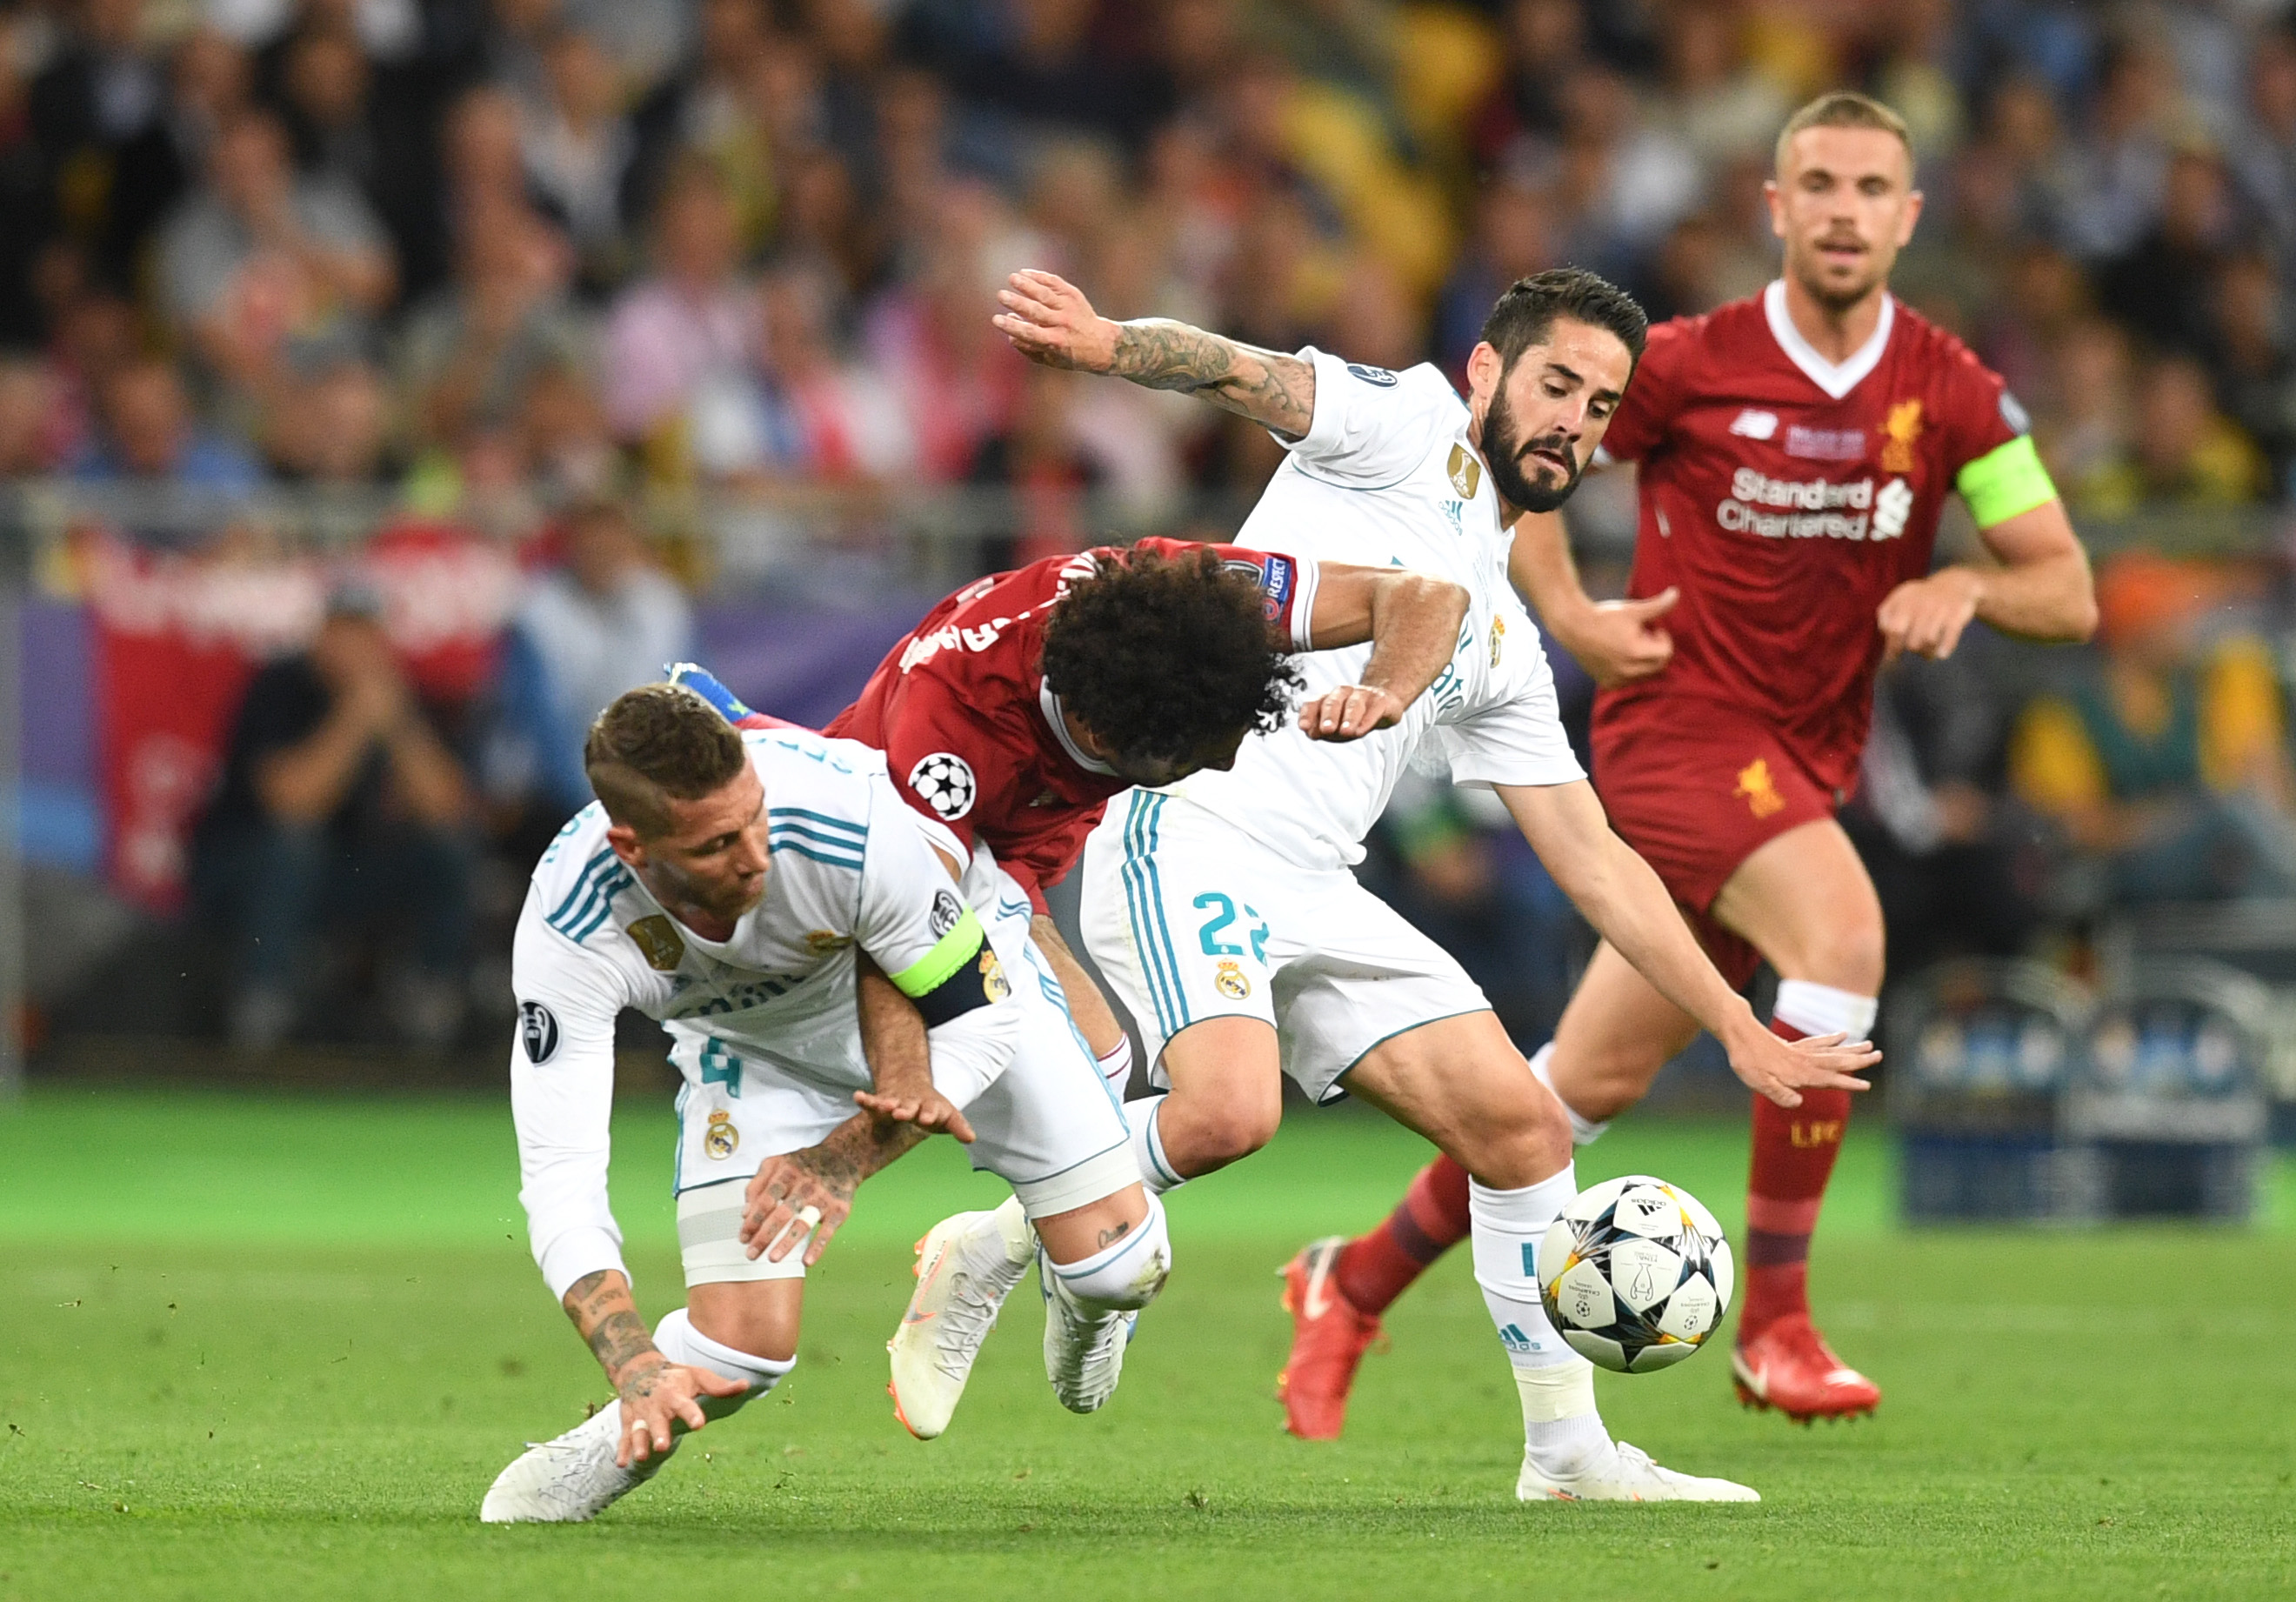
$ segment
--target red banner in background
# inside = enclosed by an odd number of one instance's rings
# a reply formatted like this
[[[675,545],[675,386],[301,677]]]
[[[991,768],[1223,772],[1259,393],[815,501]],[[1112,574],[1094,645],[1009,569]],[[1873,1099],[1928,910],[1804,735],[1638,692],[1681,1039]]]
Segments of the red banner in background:
[[[153,911],[176,911],[184,900],[191,831],[216,782],[244,685],[262,661],[301,647],[317,629],[333,578],[357,575],[381,592],[386,628],[418,693],[435,702],[465,702],[485,688],[493,673],[500,635],[521,596],[522,579],[512,553],[448,525],[407,522],[385,530],[337,571],[308,559],[250,559],[225,551],[199,554],[153,553],[108,537],[85,542],[78,555],[94,622],[94,694],[109,877],[122,894]]]

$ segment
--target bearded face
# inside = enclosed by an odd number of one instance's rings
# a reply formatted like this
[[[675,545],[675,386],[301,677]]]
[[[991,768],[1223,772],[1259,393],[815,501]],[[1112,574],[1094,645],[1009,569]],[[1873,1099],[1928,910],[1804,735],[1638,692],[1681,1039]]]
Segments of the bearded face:
[[[1504,372],[1486,413],[1482,445],[1496,489],[1506,503],[1524,511],[1545,513],[1558,509],[1576,489],[1584,469],[1570,436],[1557,428],[1527,438],[1508,400],[1508,390],[1514,365],[1511,364]]]

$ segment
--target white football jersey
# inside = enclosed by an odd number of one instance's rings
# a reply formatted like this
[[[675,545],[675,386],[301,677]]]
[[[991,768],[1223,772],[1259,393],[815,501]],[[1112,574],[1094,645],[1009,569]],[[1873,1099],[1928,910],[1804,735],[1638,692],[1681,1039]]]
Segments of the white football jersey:
[[[741,1098],[746,1065],[758,1064],[843,1098],[873,1084],[856,1021],[855,949],[865,950],[898,985],[952,951],[977,966],[994,1014],[1005,1014],[1009,984],[976,915],[930,844],[921,820],[893,789],[878,751],[786,727],[742,736],[763,786],[770,839],[765,894],[723,943],[705,940],[668,915],[608,845],[604,808],[594,801],[568,824],[537,864],[515,934],[512,971],[521,1030],[512,1054],[512,1095],[536,1253],[556,1292],[579,1269],[620,1264],[605,1185],[617,1013],[627,1006],[660,1022],[674,1041],[670,1056],[692,1094]],[[687,1119],[677,1154],[676,1188],[725,1177],[708,1124]]]
[[[1460,785],[1548,785],[1585,777],[1560,723],[1553,678],[1537,631],[1506,577],[1513,532],[1500,524],[1498,499],[1481,456],[1468,440],[1469,412],[1437,367],[1423,364],[1399,374],[1349,363],[1310,347],[1300,353],[1316,367],[1316,401],[1310,432],[1294,443],[1236,538],[1240,544],[1319,562],[1409,569],[1464,585],[1472,598],[1451,661],[1397,727],[1342,745],[1308,740],[1295,726],[1245,741],[1232,771],[1197,773],[1168,791],[1218,814],[1303,867],[1352,867],[1417,746],[1428,741]],[[1373,649],[1368,645],[1300,656],[1308,696],[1359,681]]]

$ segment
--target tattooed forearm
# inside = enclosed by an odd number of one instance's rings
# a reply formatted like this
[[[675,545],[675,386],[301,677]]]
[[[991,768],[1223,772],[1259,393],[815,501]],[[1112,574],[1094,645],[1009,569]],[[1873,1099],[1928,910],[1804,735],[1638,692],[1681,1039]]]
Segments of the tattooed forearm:
[[[580,1278],[568,1290],[562,1304],[610,1378],[619,1385],[624,1370],[646,1357],[654,1358],[656,1367],[665,1360],[652,1343],[647,1327],[635,1307],[627,1278],[614,1270],[600,1270]]]
[[[1305,436],[1313,422],[1316,376],[1312,366],[1295,356],[1260,349],[1167,319],[1145,319],[1119,325],[1111,372],[1145,387],[1192,392],[1293,439]]]
[[[926,1138],[925,1133],[908,1123],[894,1123],[882,1127],[865,1114],[848,1120],[815,1148],[798,1154],[806,1168],[827,1187],[849,1199],[860,1183]]]

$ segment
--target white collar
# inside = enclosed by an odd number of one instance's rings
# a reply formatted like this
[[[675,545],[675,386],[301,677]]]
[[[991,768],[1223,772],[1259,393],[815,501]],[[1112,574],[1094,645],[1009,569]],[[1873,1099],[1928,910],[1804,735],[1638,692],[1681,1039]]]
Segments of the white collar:
[[[1885,292],[1876,328],[1863,345],[1839,366],[1826,360],[1794,325],[1787,308],[1785,286],[1782,279],[1773,281],[1764,292],[1763,303],[1768,326],[1782,350],[1813,383],[1836,401],[1843,398],[1878,366],[1893,330],[1895,299]]]
[[[1104,776],[1116,776],[1115,770],[1105,762],[1086,753],[1074,740],[1068,730],[1060,700],[1051,690],[1048,683],[1040,680],[1039,704],[1041,711],[1063,749],[1072,760],[1087,771]]]

